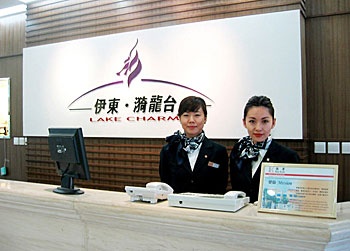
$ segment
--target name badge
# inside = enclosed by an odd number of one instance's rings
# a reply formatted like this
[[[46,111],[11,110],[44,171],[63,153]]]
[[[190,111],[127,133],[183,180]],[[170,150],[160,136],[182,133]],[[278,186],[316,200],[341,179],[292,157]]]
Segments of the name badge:
[[[210,166],[214,168],[219,168],[220,164],[219,164],[209,161],[208,166]]]

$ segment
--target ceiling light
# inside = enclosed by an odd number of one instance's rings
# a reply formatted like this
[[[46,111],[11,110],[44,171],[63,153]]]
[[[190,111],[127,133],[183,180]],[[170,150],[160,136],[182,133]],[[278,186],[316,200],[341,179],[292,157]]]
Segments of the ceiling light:
[[[36,1],[38,0],[18,0],[26,4]]]

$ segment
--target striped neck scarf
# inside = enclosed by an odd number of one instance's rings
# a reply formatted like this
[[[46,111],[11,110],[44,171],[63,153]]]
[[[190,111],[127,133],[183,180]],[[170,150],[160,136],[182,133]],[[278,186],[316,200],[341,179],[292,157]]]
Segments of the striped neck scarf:
[[[239,154],[239,158],[246,159],[258,160],[259,150],[261,149],[265,149],[266,151],[272,139],[272,138],[270,135],[265,141],[261,142],[257,142],[255,145],[250,137],[251,136],[247,136],[242,138],[238,141],[239,145],[238,150]]]

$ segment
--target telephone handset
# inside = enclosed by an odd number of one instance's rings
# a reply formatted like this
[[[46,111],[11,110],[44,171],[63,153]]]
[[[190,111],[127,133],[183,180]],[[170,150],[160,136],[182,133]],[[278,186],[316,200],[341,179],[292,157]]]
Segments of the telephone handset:
[[[224,199],[235,199],[242,198],[246,197],[246,193],[241,191],[228,191],[228,192],[224,194]]]
[[[173,190],[172,187],[165,183],[161,182],[150,182],[146,184],[146,188],[155,189],[159,191],[162,191],[163,193],[167,193],[171,192],[172,194]]]
[[[173,191],[172,187],[165,183],[161,182],[150,182],[146,184],[146,187],[125,186],[125,190],[130,196],[130,200],[133,201],[144,201],[152,203],[152,204],[157,203],[158,200],[164,200],[168,198],[168,194],[172,194],[174,192]]]

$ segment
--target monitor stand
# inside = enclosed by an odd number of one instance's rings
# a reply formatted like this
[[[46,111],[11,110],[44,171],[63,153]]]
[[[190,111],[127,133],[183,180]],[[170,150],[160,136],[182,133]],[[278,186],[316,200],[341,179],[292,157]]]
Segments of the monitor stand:
[[[85,193],[82,190],[74,188],[74,179],[72,176],[68,175],[63,175],[61,178],[61,187],[57,187],[57,188],[53,190],[53,192],[61,194],[72,194],[77,195]]]

